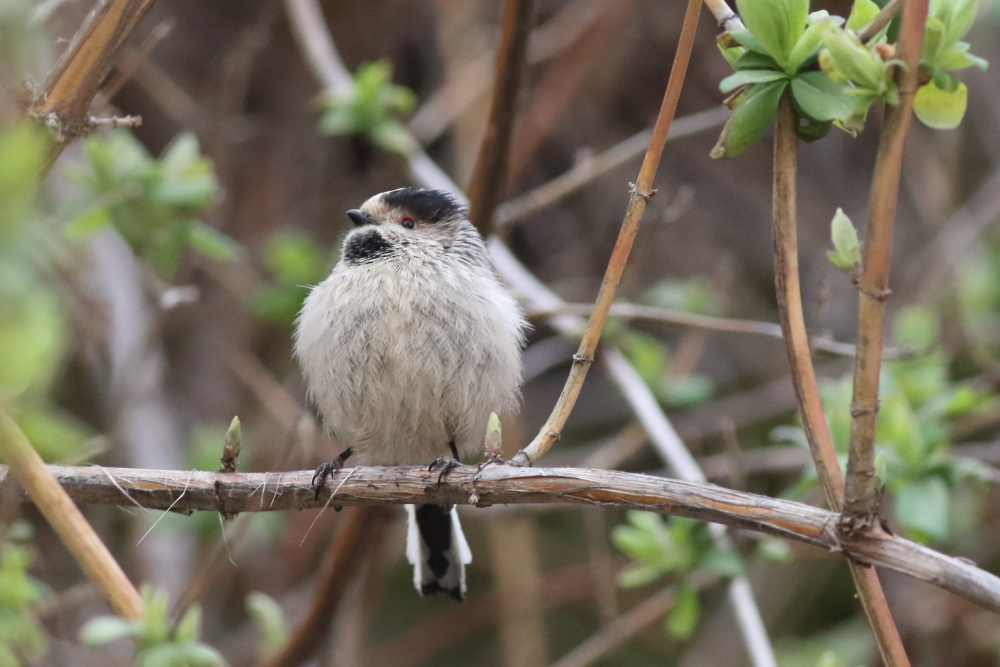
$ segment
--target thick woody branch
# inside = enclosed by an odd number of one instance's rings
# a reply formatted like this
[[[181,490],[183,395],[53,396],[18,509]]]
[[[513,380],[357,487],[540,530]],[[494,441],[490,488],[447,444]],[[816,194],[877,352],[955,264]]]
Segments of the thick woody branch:
[[[876,521],[878,501],[874,446],[883,342],[885,302],[890,293],[888,285],[892,238],[905,140],[912,115],[913,100],[917,87],[918,66],[927,14],[927,0],[909,0],[904,8],[898,52],[905,65],[899,75],[899,105],[886,107],[870,197],[869,223],[863,247],[862,273],[858,282],[859,300],[858,349],[855,365],[851,414],[850,444],[844,504],[846,528],[868,527]]]
[[[962,559],[953,558],[883,531],[852,536],[837,535],[838,514],[805,504],[726,489],[721,487],[635,473],[573,468],[528,468],[492,464],[480,470],[477,466],[459,466],[438,483],[438,473],[422,467],[361,467],[341,470],[316,500],[310,485],[314,471],[240,474],[199,471],[164,471],[121,468],[47,466],[77,504],[135,506],[184,512],[196,510],[234,513],[318,509],[327,505],[444,504],[472,504],[482,507],[499,504],[578,504],[644,510],[714,522],[791,539],[844,554],[860,563],[887,566],[1000,612],[1000,579]],[[7,472],[0,468],[0,480]]]

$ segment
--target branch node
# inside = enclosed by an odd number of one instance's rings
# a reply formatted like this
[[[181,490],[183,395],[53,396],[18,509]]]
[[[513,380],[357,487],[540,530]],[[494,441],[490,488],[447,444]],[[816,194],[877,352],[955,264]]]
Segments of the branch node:
[[[884,302],[892,293],[892,289],[887,287],[880,290],[869,290],[858,284],[858,288],[860,292],[879,302]]]
[[[573,355],[573,359],[574,363],[582,363],[593,364],[596,358],[592,355],[582,355],[577,353]]]
[[[628,190],[630,194],[642,198],[647,204],[658,192],[656,188],[650,190],[646,193],[639,192],[637,188],[635,183],[631,182],[628,185]]]

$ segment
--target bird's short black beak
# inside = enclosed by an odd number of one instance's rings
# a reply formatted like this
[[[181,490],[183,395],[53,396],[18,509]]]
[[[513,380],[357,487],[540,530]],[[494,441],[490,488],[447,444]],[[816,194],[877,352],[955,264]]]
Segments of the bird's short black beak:
[[[352,209],[347,211],[347,215],[351,220],[355,226],[360,227],[366,225],[375,224],[373,219],[367,214],[357,209]]]

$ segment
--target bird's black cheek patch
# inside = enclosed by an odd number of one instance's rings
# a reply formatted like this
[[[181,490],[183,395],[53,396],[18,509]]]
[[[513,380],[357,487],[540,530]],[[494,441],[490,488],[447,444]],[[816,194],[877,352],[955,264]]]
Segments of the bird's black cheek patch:
[[[392,254],[395,249],[394,245],[381,236],[378,231],[373,229],[353,236],[347,241],[343,250],[343,256],[346,261],[357,263],[372,261]]]

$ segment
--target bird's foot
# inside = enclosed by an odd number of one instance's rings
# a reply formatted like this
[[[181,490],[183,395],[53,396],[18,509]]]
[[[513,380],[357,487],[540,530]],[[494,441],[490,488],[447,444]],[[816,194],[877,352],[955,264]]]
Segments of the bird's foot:
[[[432,462],[428,467],[428,471],[440,470],[438,477],[438,485],[440,486],[443,480],[443,477],[453,470],[461,465],[460,461],[454,458],[439,457]]]
[[[352,449],[348,448],[334,459],[324,463],[317,467],[311,482],[310,488],[314,491],[315,497],[318,500],[320,494],[328,478],[338,471],[343,468],[345,463],[352,453]]]

